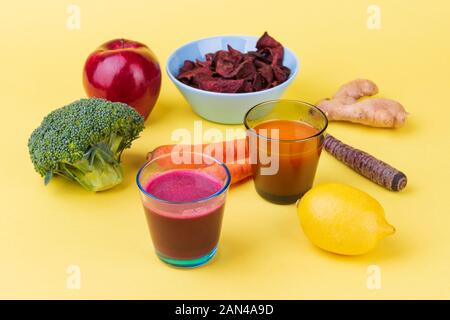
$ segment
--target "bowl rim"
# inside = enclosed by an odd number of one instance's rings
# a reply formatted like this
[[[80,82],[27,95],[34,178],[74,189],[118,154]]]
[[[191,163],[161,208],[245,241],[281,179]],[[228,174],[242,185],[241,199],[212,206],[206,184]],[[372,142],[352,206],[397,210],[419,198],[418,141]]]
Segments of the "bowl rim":
[[[219,35],[215,36],[210,36],[188,42],[175,49],[169,56],[166,62],[166,67],[165,65],[166,72],[171,80],[171,81],[185,89],[195,92],[213,96],[221,96],[228,97],[232,96],[239,97],[243,97],[254,96],[265,93],[269,93],[278,89],[282,89],[289,85],[296,77],[300,68],[300,64],[299,60],[294,52],[287,47],[284,47],[284,50],[289,52],[294,59],[295,63],[295,70],[292,71],[287,80],[280,84],[274,87],[254,92],[242,93],[223,93],[204,90],[192,87],[183,83],[176,78],[169,69],[169,63],[173,60],[176,53],[183,48],[195,43],[202,41],[211,39],[228,37],[245,38],[257,39],[260,38],[255,36],[241,35]]]

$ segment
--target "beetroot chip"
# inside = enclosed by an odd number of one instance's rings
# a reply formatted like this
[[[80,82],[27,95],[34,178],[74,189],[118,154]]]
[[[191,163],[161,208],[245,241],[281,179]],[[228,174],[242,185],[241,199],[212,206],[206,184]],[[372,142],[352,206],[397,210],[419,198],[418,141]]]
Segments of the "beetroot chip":
[[[238,65],[242,58],[242,57],[240,53],[238,54],[236,54],[235,50],[231,48],[233,50],[232,52],[225,50],[220,50],[215,54],[214,61],[216,62],[219,60],[226,60],[230,62],[234,65]]]
[[[241,62],[244,56],[244,54],[228,45],[228,47],[227,45],[228,51],[233,60],[235,65]]]
[[[287,72],[280,67],[278,66],[272,66],[273,73],[274,77],[275,78],[277,82],[281,83],[287,80],[287,79],[289,75]]]
[[[202,68],[196,68],[185,72],[178,75],[177,79],[197,82],[195,79],[203,78],[208,77],[212,77],[213,73],[209,68],[205,67],[200,67]]]
[[[284,55],[284,49],[281,47],[278,47],[274,48],[266,48],[262,49],[259,51],[271,65],[282,65],[282,63]]]
[[[199,88],[204,90],[222,93],[236,93],[240,91],[240,89],[243,87],[244,79],[236,80],[235,80],[213,79],[215,80],[210,80],[204,81],[199,84]]]
[[[200,68],[210,68],[212,64],[212,60],[208,60],[204,61],[196,60],[195,65],[199,67]]]
[[[191,70],[195,68],[195,63],[189,60],[185,60],[183,66],[180,68],[179,73],[180,74],[184,73]]]
[[[207,53],[205,56],[206,61],[213,61],[215,56],[215,54],[213,53]]]
[[[213,74],[203,73],[199,73],[193,77],[193,81],[192,81],[197,87],[201,85],[201,83],[205,82],[206,81],[212,80],[216,79],[211,75]]]
[[[231,75],[233,72],[235,68],[234,64],[229,60],[223,59],[218,59],[216,63],[216,70],[215,70],[217,74],[225,78],[229,78],[233,77]]]
[[[256,72],[256,68],[252,61],[248,60],[244,60],[240,65],[229,74],[223,77],[227,78],[244,79],[252,79],[254,75]]]
[[[268,49],[270,51],[271,55],[271,63],[274,67],[274,65],[281,66],[283,62],[284,54],[284,48],[282,47],[277,47]]]
[[[282,47],[282,45],[280,43],[270,36],[269,36],[267,32],[264,32],[263,36],[257,41],[256,48],[259,50],[266,48],[269,48]]]
[[[256,73],[256,68],[253,62],[254,61],[246,60],[240,64],[236,70],[236,78],[239,79],[253,79],[253,78]]]
[[[242,92],[248,93],[249,92],[253,92],[254,90],[253,84],[252,81],[248,80],[246,81],[245,81],[242,88]]]
[[[259,53],[268,58],[272,65],[282,65],[283,60],[284,56],[284,49],[282,45],[277,41],[270,36],[266,31],[258,41],[256,45]]]
[[[215,72],[219,75],[223,77],[225,77],[232,73],[234,71],[235,67],[234,61],[233,61],[232,57],[229,52],[222,50],[217,52],[214,58]]]
[[[252,86],[254,91],[260,91],[264,89],[264,79],[261,74],[262,73],[256,73],[253,80]]]
[[[272,67],[269,65],[265,65],[260,68],[259,69],[258,71],[264,80],[265,84],[264,88],[267,88],[273,81],[274,75]]]
[[[250,51],[247,55],[247,57],[250,57],[255,60],[255,64],[256,62],[260,62],[268,64],[270,63],[269,59],[263,54],[261,52],[255,51]]]

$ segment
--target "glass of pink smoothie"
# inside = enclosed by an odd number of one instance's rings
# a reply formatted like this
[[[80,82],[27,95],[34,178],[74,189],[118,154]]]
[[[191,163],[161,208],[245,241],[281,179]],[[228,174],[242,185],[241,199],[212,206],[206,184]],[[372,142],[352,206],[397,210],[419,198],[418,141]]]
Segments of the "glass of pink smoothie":
[[[209,261],[216,253],[219,239],[227,191],[230,184],[230,174],[228,169],[222,162],[204,154],[180,151],[164,154],[148,162],[139,170],[136,180],[139,188],[150,233],[157,256],[167,264],[178,267],[194,267],[202,265]]]

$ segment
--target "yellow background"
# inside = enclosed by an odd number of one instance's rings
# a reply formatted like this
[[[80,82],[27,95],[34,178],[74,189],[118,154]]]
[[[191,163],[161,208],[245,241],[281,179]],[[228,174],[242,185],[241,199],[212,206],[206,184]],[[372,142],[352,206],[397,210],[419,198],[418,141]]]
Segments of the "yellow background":
[[[376,298],[450,298],[449,137],[450,41],[450,3],[446,1],[402,1],[398,0],[324,1],[199,1],[173,0],[81,1],[12,1],[3,4],[0,13],[2,45],[0,49],[1,135],[0,298]],[[180,127],[192,128],[196,116],[164,73],[161,95],[141,137],[122,157],[126,176],[122,185],[108,192],[92,194],[61,179],[54,179],[47,188],[33,169],[27,152],[27,138],[48,112],[85,95],[81,83],[81,74],[85,57],[100,44],[113,38],[125,37],[146,43],[157,54],[163,69],[168,55],[177,47],[192,40],[216,34],[240,34],[259,35],[266,30],[297,54],[303,67],[284,97],[314,102],[330,95],[343,83],[357,77],[373,79],[379,86],[382,96],[399,99],[411,114],[406,126],[398,130],[378,129],[349,124],[331,124],[328,131],[353,146],[361,148],[403,170],[409,177],[408,187],[401,193],[390,192],[359,176],[326,153],[321,158],[316,183],[331,181],[348,183],[369,193],[383,204],[388,219],[397,229],[397,233],[384,241],[373,253],[358,257],[342,257],[320,251],[310,244],[299,227],[295,207],[269,204],[257,196],[251,180],[229,191],[219,253],[210,265],[193,270],[177,270],[163,265],[154,255],[134,177],[147,152],[162,143],[170,143],[171,131]],[[381,30],[369,30],[366,25],[368,5],[378,4],[382,12]],[[66,29],[67,8],[72,2],[81,8],[81,30]],[[382,289],[369,291],[366,285],[368,265],[378,265],[381,269]],[[81,290],[66,289],[68,265],[78,265],[81,269]],[[226,127],[203,121],[204,128]]]

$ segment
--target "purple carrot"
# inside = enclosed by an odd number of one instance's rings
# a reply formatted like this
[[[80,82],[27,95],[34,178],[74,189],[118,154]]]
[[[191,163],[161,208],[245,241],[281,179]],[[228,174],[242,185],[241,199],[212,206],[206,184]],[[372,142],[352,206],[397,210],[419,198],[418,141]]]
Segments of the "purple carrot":
[[[399,191],[405,188],[407,183],[407,178],[405,174],[386,163],[361,150],[354,148],[327,134],[324,144],[325,150],[333,156],[360,174],[374,182],[392,191]]]

